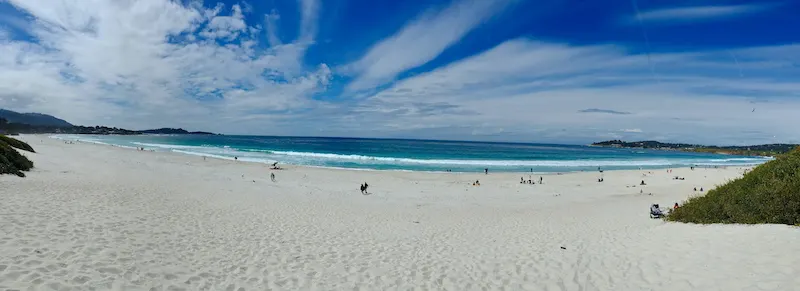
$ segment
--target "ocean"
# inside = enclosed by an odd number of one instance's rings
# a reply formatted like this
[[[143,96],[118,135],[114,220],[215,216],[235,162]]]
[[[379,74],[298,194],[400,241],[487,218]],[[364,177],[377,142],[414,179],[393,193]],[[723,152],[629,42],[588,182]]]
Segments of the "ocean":
[[[323,167],[378,170],[482,172],[487,168],[493,172],[535,172],[539,173],[562,172],[603,169],[610,170],[647,168],[652,169],[687,166],[731,166],[754,165],[766,162],[769,158],[637,149],[606,148],[572,145],[413,140],[311,137],[284,137],[205,135],[139,135],[135,136],[91,135],[59,135],[54,138],[75,140],[134,148],[143,147],[148,150],[165,151],[208,157],[263,163],[274,163]]]

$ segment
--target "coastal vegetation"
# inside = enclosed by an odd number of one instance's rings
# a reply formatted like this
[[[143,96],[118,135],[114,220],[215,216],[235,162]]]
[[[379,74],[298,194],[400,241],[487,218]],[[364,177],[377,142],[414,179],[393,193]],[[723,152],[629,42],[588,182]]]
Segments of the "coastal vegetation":
[[[25,176],[24,171],[29,171],[33,166],[33,162],[28,159],[14,148],[26,151],[34,152],[32,148],[26,143],[6,136],[0,135],[0,174],[14,174],[21,177]]]
[[[737,179],[708,192],[705,196],[691,198],[683,205],[666,217],[669,221],[704,224],[715,223],[727,223],[760,224],[765,223],[795,225],[800,224],[800,148],[796,148],[788,153],[779,155],[776,159],[756,167],[741,178]]]
[[[12,147],[30,152],[35,153],[34,149],[28,144],[24,142],[4,135],[0,135],[0,142],[2,142]]]
[[[655,141],[647,141],[627,142],[620,140],[608,140],[610,141],[597,142],[590,145],[594,146],[624,148],[653,149],[664,150],[673,150],[693,152],[738,155],[747,156],[774,156],[786,153],[797,147],[797,144],[770,144],[746,146],[714,146],[690,144],[678,143],[666,143]]]

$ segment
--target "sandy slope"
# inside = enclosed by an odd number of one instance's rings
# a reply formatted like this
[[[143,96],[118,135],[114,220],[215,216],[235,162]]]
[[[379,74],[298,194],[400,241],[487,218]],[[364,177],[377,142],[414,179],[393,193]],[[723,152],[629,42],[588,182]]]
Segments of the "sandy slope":
[[[278,182],[270,182],[268,166],[167,153],[145,152],[91,144],[67,144],[41,136],[24,136],[39,153],[29,155],[38,167],[25,178],[0,176],[0,289],[65,290],[407,290],[411,289],[474,290],[800,290],[800,229],[784,226],[701,226],[666,223],[648,218],[648,205],[657,202],[666,207],[693,194],[692,187],[709,187],[740,175],[743,169],[657,171],[643,178],[642,171],[606,171],[604,183],[597,183],[597,172],[544,176],[544,185],[520,185],[520,174],[476,174],[351,171],[293,167],[276,172]],[[372,195],[360,195],[358,185],[368,181]],[[649,184],[644,187],[630,187],[643,179]],[[675,175],[687,177],[685,181],[670,180]],[[478,178],[483,186],[470,186]]]

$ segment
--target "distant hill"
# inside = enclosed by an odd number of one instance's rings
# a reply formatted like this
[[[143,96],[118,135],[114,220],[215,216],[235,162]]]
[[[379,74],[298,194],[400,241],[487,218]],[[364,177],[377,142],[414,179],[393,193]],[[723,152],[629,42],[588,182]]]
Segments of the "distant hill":
[[[36,113],[20,113],[13,111],[2,109],[0,109],[0,118],[4,118],[10,123],[17,123],[41,126],[66,127],[74,126],[66,121],[62,119],[57,118],[53,116],[44,114]]]
[[[214,133],[198,131],[190,132],[180,128],[165,128],[137,131],[120,128],[101,126],[71,126],[36,125],[14,122],[10,122],[3,117],[0,117],[0,134],[42,134],[46,133],[67,134],[85,134],[106,135],[110,134],[117,135],[163,134],[186,135],[214,135]]]
[[[591,144],[592,146],[626,148],[637,148],[667,150],[675,150],[691,152],[699,152],[725,154],[752,156],[773,156],[789,152],[798,146],[797,144],[772,144],[745,146],[712,146],[677,143],[664,143],[656,141],[647,141],[627,142],[619,140],[610,140],[608,141],[598,142]]]

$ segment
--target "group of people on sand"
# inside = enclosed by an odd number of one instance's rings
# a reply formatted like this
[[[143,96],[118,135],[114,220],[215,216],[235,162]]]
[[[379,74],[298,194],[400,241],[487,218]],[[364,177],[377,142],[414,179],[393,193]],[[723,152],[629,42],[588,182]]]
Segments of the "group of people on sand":
[[[660,204],[652,204],[650,208],[650,212],[651,218],[660,218],[664,216],[664,215],[659,205]],[[669,211],[671,212],[678,209],[680,207],[677,201]]]
[[[368,186],[369,186],[366,182],[360,185],[361,193],[364,194],[369,194],[368,191]]]
[[[532,179],[528,179],[527,182],[522,176],[521,179],[520,184],[536,184]],[[539,180],[539,184],[542,184],[543,182],[543,177],[540,176]]]

